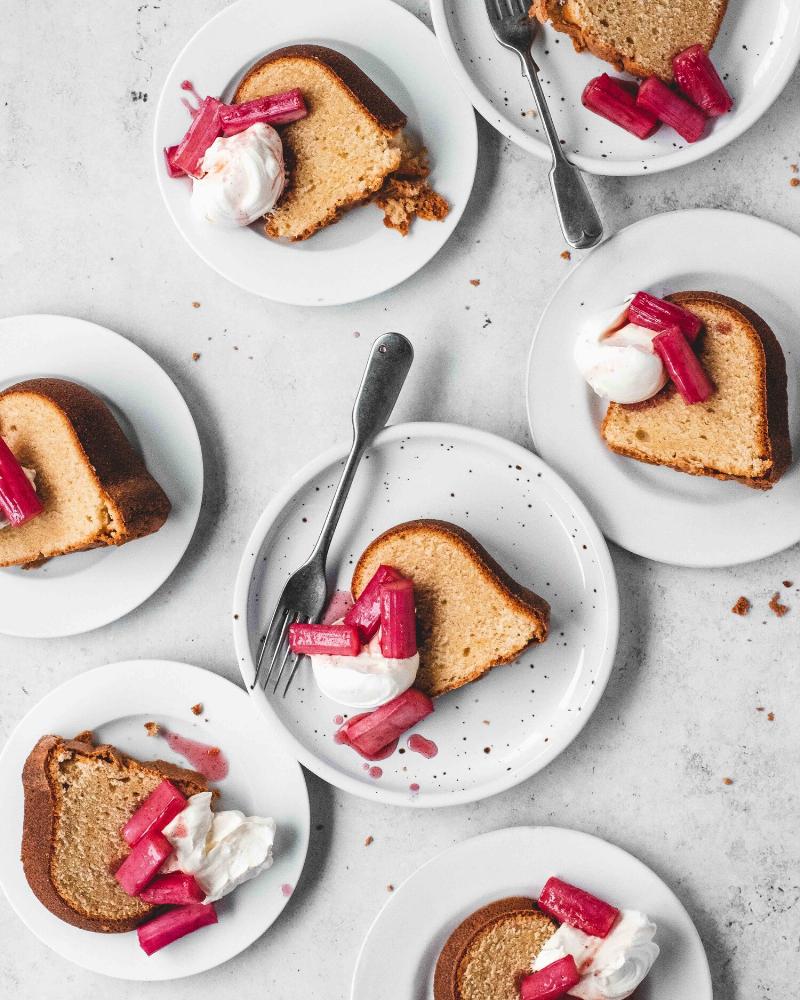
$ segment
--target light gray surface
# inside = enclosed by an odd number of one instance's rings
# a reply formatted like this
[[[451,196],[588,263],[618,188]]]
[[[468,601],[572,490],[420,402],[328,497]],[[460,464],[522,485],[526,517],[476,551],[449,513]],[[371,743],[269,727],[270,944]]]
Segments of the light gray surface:
[[[349,408],[372,336],[396,328],[413,338],[417,358],[395,418],[461,421],[529,444],[522,397],[523,374],[531,333],[545,303],[568,268],[549,195],[545,165],[511,146],[481,123],[481,160],[473,199],[450,245],[419,275],[389,294],[355,306],[316,311],[271,305],[226,284],[192,255],[172,226],[156,191],[150,152],[152,115],[166,69],[192,32],[225,4],[215,0],[137,6],[131,3],[83,4],[23,0],[0,8],[2,52],[0,306],[3,316],[37,311],[71,314],[110,326],[149,351],[174,378],[196,416],[207,464],[207,496],[196,537],[183,564],[155,597],[119,623],[75,639],[43,641],[0,640],[0,728],[3,738],[32,705],[59,681],[97,664],[136,657],[182,658],[236,679],[230,631],[231,591],[241,548],[259,512],[287,475],[349,431]],[[196,995],[346,997],[359,944],[388,891],[432,854],[471,835],[511,824],[554,823],[596,833],[630,850],[660,873],[684,900],[707,946],[718,1000],[793,997],[796,987],[800,853],[795,707],[800,697],[797,657],[800,590],[789,590],[790,613],[779,621],[765,606],[784,579],[800,582],[799,549],[734,571],[693,572],[651,564],[614,549],[623,609],[620,653],[607,693],[579,740],[543,773],[516,789],[476,806],[419,814],[375,806],[332,790],[309,775],[314,824],[307,872],[283,917],[267,936],[237,959],[195,981],[157,985],[116,983],[85,973],[49,953],[0,900],[0,980],[9,998],[161,997],[179,1000]],[[687,169],[649,178],[590,181],[610,231],[657,212],[691,206],[720,206],[757,214],[800,231],[800,188],[790,188],[790,163],[800,161],[797,133],[798,75],[760,123],[721,154]],[[732,616],[728,609],[741,593],[755,603],[749,619]],[[427,21],[423,3],[404,1]]]

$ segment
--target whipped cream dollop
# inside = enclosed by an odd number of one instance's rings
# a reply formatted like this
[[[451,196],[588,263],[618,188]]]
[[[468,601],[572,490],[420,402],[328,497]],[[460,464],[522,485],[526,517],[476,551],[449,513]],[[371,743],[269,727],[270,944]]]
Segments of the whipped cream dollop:
[[[404,659],[386,658],[380,649],[380,630],[356,657],[348,656],[315,654],[310,657],[315,681],[324,695],[334,701],[346,706],[365,710],[376,708],[401,694],[413,685],[419,666],[419,653]]]
[[[652,397],[662,389],[667,380],[667,373],[659,356],[654,350],[652,341],[657,332],[627,322],[627,304],[602,311],[590,318],[580,332],[574,347],[574,360],[583,377],[598,395],[616,402],[626,404],[641,402]]]
[[[163,868],[165,872],[178,871],[193,875],[206,894],[205,903],[216,901],[244,882],[253,878],[272,865],[276,825],[274,819],[245,815],[237,810],[213,812],[211,808],[212,792],[201,792],[190,797],[185,808],[164,828],[163,833],[175,850]]]
[[[23,466],[21,466],[34,491],[36,491],[36,470]],[[0,530],[10,526],[10,523],[3,513],[4,512],[0,511]]]
[[[275,129],[264,123],[256,123],[240,133],[227,137],[218,137],[205,153],[200,165],[205,175],[193,181],[192,208],[202,219],[215,224],[229,226],[247,226],[270,211],[278,201],[285,184],[285,170],[282,142]]]
[[[562,924],[534,960],[531,971],[538,971],[569,954],[573,956],[581,978],[579,983],[570,989],[569,996],[584,1000],[625,1000],[630,997],[649,972],[659,954],[659,948],[654,939],[657,927],[645,914],[635,910],[623,910],[606,938],[587,935],[578,929]]]

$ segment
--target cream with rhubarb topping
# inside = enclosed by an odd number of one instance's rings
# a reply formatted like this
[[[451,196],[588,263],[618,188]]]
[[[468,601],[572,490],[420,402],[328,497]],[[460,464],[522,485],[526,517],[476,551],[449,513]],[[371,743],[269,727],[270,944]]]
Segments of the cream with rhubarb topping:
[[[192,193],[192,208],[199,217],[211,223],[224,226],[247,226],[271,211],[282,194],[285,184],[285,170],[282,142],[276,130],[264,122],[257,122],[237,134],[217,137],[205,152],[200,163],[201,177],[194,178]]]
[[[276,824],[272,818],[245,815],[237,810],[213,812],[211,808],[212,792],[202,792],[189,797],[185,807],[162,830],[173,851],[162,870],[166,872],[181,872],[192,875],[205,894],[203,902],[207,904],[219,899],[243,883],[255,877],[272,865]]]
[[[533,961],[532,972],[538,972],[571,955],[580,976],[579,982],[569,988],[569,996],[584,1000],[627,1000],[646,977],[659,954],[659,948],[654,940],[656,925],[644,914],[635,910],[622,910],[606,938],[589,935],[565,923],[560,926]]]
[[[338,703],[353,708],[365,710],[375,708],[402,694],[413,685],[419,666],[419,652],[407,657],[398,659],[384,655],[381,648],[381,632],[380,629],[355,657],[335,654],[311,654],[310,658],[313,674],[318,687],[325,696]]]
[[[652,346],[656,332],[628,321],[628,303],[602,311],[591,317],[579,335],[574,348],[574,360],[581,374],[597,395],[619,403],[627,404],[641,402],[657,394],[667,382],[667,375],[663,362]]]

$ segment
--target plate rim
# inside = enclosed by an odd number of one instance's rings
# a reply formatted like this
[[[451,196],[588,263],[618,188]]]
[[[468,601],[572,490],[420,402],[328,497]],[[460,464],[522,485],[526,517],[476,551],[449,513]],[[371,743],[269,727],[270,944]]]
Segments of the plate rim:
[[[585,711],[580,712],[580,723],[563,746],[527,767],[508,772],[484,786],[426,796],[411,797],[402,792],[383,789],[379,785],[369,786],[318,758],[283,723],[267,699],[257,698],[250,688],[253,662],[248,623],[250,580],[267,532],[298,489],[325,468],[346,457],[350,445],[337,443],[313,458],[293,474],[264,508],[247,539],[237,572],[233,600],[233,634],[237,665],[247,692],[264,718],[268,720],[299,762],[329,784],[366,800],[415,809],[441,808],[481,801],[521,784],[545,768],[570,746],[585,727],[601,701],[615,664],[620,624],[619,592],[614,565],[604,537],[590,512],[569,484],[536,454],[513,441],[490,432],[455,423],[436,421],[410,421],[386,426],[375,438],[370,447],[419,433],[455,437],[475,444],[508,449],[546,470],[564,500],[581,519],[593,543],[605,592],[605,641],[599,657],[598,675]]]
[[[120,612],[114,611],[110,617],[105,616],[88,627],[79,626],[65,631],[63,627],[48,630],[10,629],[5,626],[0,630],[0,634],[15,638],[38,639],[64,638],[87,634],[120,620],[147,602],[169,579],[181,563],[196,532],[205,493],[205,471],[202,446],[194,417],[182,393],[167,370],[149,353],[133,341],[118,332],[93,321],[65,314],[47,313],[27,313],[0,317],[0,341],[5,334],[5,326],[23,322],[60,324],[65,322],[83,327],[89,334],[111,339],[124,351],[129,352],[155,368],[164,378],[174,396],[175,404],[187,421],[187,429],[191,430],[183,444],[192,464],[196,464],[194,475],[199,480],[193,506],[187,506],[191,530],[187,527],[184,539],[176,546],[170,568],[145,589],[148,593],[132,602],[120,602],[124,609]],[[53,372],[52,377],[66,377]]]
[[[48,691],[17,721],[0,753],[0,776],[2,774],[16,737],[31,716],[39,710],[43,704],[55,701],[59,692],[75,684],[86,684],[101,674],[117,673],[123,669],[159,668],[178,671],[194,677],[201,673],[204,682],[225,690],[234,698],[243,695],[249,707],[251,700],[240,686],[212,670],[184,661],[151,657],[106,663],[78,673]],[[111,979],[130,982],[169,982],[201,974],[228,962],[256,943],[282,915],[291,897],[283,897],[280,908],[272,920],[246,944],[223,959],[198,968],[173,974],[136,977],[101,970],[77,960],[63,948],[56,947],[33,926],[19,910],[2,879],[2,868],[0,868],[0,887],[10,908],[16,917],[44,946],[75,966]],[[300,857],[295,880],[295,887],[302,877],[306,865],[309,845],[311,816],[308,788],[301,766],[280,741],[275,739],[274,744],[277,753],[284,757],[287,773],[297,774],[298,788],[303,790],[302,800],[304,807],[302,814],[298,816]],[[261,720],[256,715],[252,724],[256,725]]]
[[[735,119],[736,125],[724,131],[714,132],[700,142],[689,145],[678,151],[646,161],[646,167],[636,160],[606,160],[581,154],[568,153],[568,159],[583,171],[596,176],[638,176],[655,174],[686,166],[722,149],[749,130],[769,109],[784,90],[800,62],[800,32],[789,46],[786,62],[781,72],[770,78],[773,89],[763,87],[760,98],[754,100],[748,110]],[[514,144],[546,161],[552,158],[546,143],[533,137],[494,108],[475,84],[459,56],[448,27],[445,7],[448,0],[429,0],[431,15],[435,33],[449,66],[468,99],[479,114],[496,130]]]
[[[525,375],[525,404],[528,427],[537,456],[540,452],[531,409],[532,392],[531,387],[534,351],[546,317],[556,300],[573,277],[592,257],[593,253],[612,241],[635,229],[653,224],[655,220],[677,217],[701,216],[705,215],[716,219],[722,216],[737,220],[747,225],[755,224],[781,233],[782,237],[789,236],[796,240],[800,251],[800,235],[778,223],[741,211],[709,207],[696,207],[662,212],[642,218],[610,235],[584,257],[563,277],[543,308],[532,337],[528,353]],[[633,555],[666,565],[694,569],[720,569],[750,564],[776,555],[786,550],[800,541],[800,525],[796,538],[788,543],[778,542],[756,555],[747,555],[742,558],[697,557],[685,556],[670,558],[641,546],[631,547],[618,537],[603,534],[607,539]],[[800,460],[800,456],[795,456],[792,465]]]
[[[359,1000],[356,994],[357,976],[371,936],[387,910],[394,905],[407,885],[427,868],[439,862],[448,855],[459,850],[467,850],[478,842],[499,839],[504,835],[545,833],[568,837],[580,841],[599,844],[633,862],[655,877],[672,897],[677,907],[685,916],[693,936],[705,960],[706,983],[708,994],[703,1000],[712,1000],[713,984],[705,946],[694,921],[678,895],[660,875],[635,855],[615,843],[582,830],[554,825],[527,825],[510,826],[484,832],[460,841],[439,851],[409,874],[396,888],[395,892],[384,902],[371,922],[362,940],[357,956],[351,981],[350,1000]]]
[[[256,0],[236,0],[208,19],[194,32],[173,60],[165,76],[156,106],[153,122],[152,143],[156,183],[169,218],[186,245],[205,265],[225,280],[246,292],[277,303],[300,307],[326,307],[347,305],[368,300],[399,286],[426,267],[450,240],[458,226],[469,202],[474,186],[478,160],[478,132],[473,107],[468,97],[454,80],[454,96],[459,96],[472,113],[465,116],[464,140],[469,147],[469,164],[465,198],[460,203],[450,206],[443,237],[429,254],[427,250],[419,262],[397,279],[393,277],[388,285],[382,280],[374,290],[359,293],[354,297],[349,294],[336,295],[322,302],[317,298],[298,294],[286,295],[272,289],[268,292],[253,286],[222,270],[194,245],[172,208],[166,193],[167,178],[163,168],[163,151],[158,142],[159,124],[167,97],[166,81],[185,57],[199,36],[219,19],[229,17],[236,8],[253,5]],[[392,0],[370,0],[373,12],[379,3],[386,9],[392,8],[415,23],[421,30],[430,35],[438,57],[439,53],[434,32],[411,11]],[[360,0],[339,0],[356,5]]]

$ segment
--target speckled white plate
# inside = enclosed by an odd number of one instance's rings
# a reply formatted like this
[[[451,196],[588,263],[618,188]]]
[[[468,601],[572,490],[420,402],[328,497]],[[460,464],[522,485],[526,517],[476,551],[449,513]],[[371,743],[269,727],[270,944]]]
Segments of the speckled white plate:
[[[755,217],[720,210],[702,209],[656,215],[626,228],[602,244],[569,273],[542,314],[529,357],[527,400],[530,425],[537,452],[573,485],[595,515],[604,535],[633,553],[660,561],[684,566],[713,567],[747,562],[779,552],[800,540],[800,399],[800,342],[797,285],[800,268],[800,236]],[[780,341],[787,362],[790,427],[795,462],[769,492],[652,466],[612,453],[598,433],[606,407],[582,379],[571,358],[578,329],[594,311],[612,307],[640,288],[658,295],[681,290],[706,290],[729,295],[750,306],[766,320]]]
[[[241,0],[221,10],[196,33],[178,56],[165,81],[156,112],[154,142],[156,176],[164,201],[180,233],[200,258],[228,280],[250,292],[277,301],[307,306],[349,303],[383,292],[408,278],[427,263],[448,240],[463,213],[471,191],[477,160],[477,133],[474,112],[444,63],[432,32],[410,12],[388,0],[305,0],[301,3],[266,3],[261,0]],[[245,70],[265,54],[288,44],[319,43],[340,51],[359,65],[407,114],[410,134],[421,138],[431,154],[432,184],[451,204],[450,214],[441,222],[417,220],[406,237],[384,227],[381,212],[370,204],[348,211],[340,222],[300,243],[268,240],[260,222],[242,230],[216,227],[197,219],[191,211],[189,180],[167,177],[162,149],[179,141],[190,122],[182,103],[181,81],[191,80],[199,92],[230,99]]]
[[[257,688],[251,694],[272,729],[280,731],[297,759],[330,783],[361,796],[394,804],[423,807],[442,806],[482,799],[521,782],[553,760],[580,731],[600,699],[613,663],[618,633],[618,599],[613,566],[601,535],[577,497],[540,459],[514,443],[466,427],[437,423],[413,423],[391,426],[378,436],[359,469],[334,540],[328,564],[330,589],[350,590],[352,567],[371,540],[394,524],[426,516],[451,521],[470,531],[515,579],[546,597],[552,607],[551,636],[545,644],[533,647],[515,663],[496,669],[477,682],[437,699],[435,712],[414,730],[437,743],[439,754],[430,760],[406,749],[405,737],[394,755],[379,763],[379,778],[353,750],[334,743],[335,720],[349,711],[324,697],[314,684],[308,660],[303,661],[286,700]],[[269,504],[254,529],[241,561],[234,598],[234,637],[240,670],[248,689],[253,681],[257,643],[287,577],[308,558],[343,465],[346,449],[336,446],[303,468]]]
[[[108,404],[127,436],[169,498],[173,507],[163,527],[156,533],[119,547],[113,546],[61,556],[32,571],[15,568],[0,569],[0,634],[39,638],[76,635],[113,622],[143,603],[164,583],[182,558],[197,524],[203,493],[203,465],[200,444],[193,418],[178,389],[159,365],[131,341],[101,326],[68,316],[33,315],[0,319],[0,389],[32,377],[55,377],[74,381],[92,390]]]
[[[362,946],[352,982],[351,1000],[395,1000],[399,997],[427,1000],[433,997],[433,976],[438,955],[452,930],[471,913],[490,902],[512,895],[537,895],[548,877],[555,874],[619,906],[645,911],[658,926],[656,940],[662,950],[649,975],[635,993],[636,1000],[712,1000],[710,971],[702,942],[687,911],[669,887],[649,868],[623,849],[583,832],[553,827],[515,827],[484,834],[450,848],[423,865],[392,894],[376,918]],[[404,941],[402,960],[398,961],[397,940]]]
[[[52,691],[29,711],[13,732],[0,757],[0,797],[4,810],[0,833],[0,883],[13,909],[35,935],[59,955],[88,970],[121,979],[147,981],[176,979],[211,969],[240,953],[265,932],[282,912],[301,876],[309,838],[309,802],[301,768],[263,724],[242,689],[210,671],[174,661],[142,660],[110,664],[78,675]],[[141,760],[159,758],[187,766],[162,740],[147,736],[143,724],[153,720],[188,738],[220,747],[230,763],[228,776],[218,783],[220,807],[240,809],[246,813],[272,816],[277,824],[274,866],[217,902],[218,923],[191,934],[149,957],[139,948],[136,933],[97,934],[68,925],[49,912],[29,889],[19,858],[23,818],[22,765],[38,739],[47,733],[71,737],[89,727],[98,742],[107,742]],[[200,702],[204,711],[196,717],[190,708]]]
[[[734,97],[734,110],[713,124],[705,138],[688,145],[672,130],[664,126],[650,140],[642,141],[582,107],[581,93],[590,79],[604,72],[617,75],[613,67],[585,52],[577,54],[569,37],[547,26],[539,30],[532,51],[540,67],[551,112],[570,159],[582,169],[595,174],[624,176],[658,172],[690,163],[722,148],[750,127],[768,109],[787,83],[800,57],[800,5],[794,0],[731,0],[711,57]],[[549,147],[541,134],[529,86],[521,76],[518,57],[496,43],[482,1],[429,0],[435,31],[448,61],[466,94],[483,117],[512,141],[540,157],[550,159]]]

